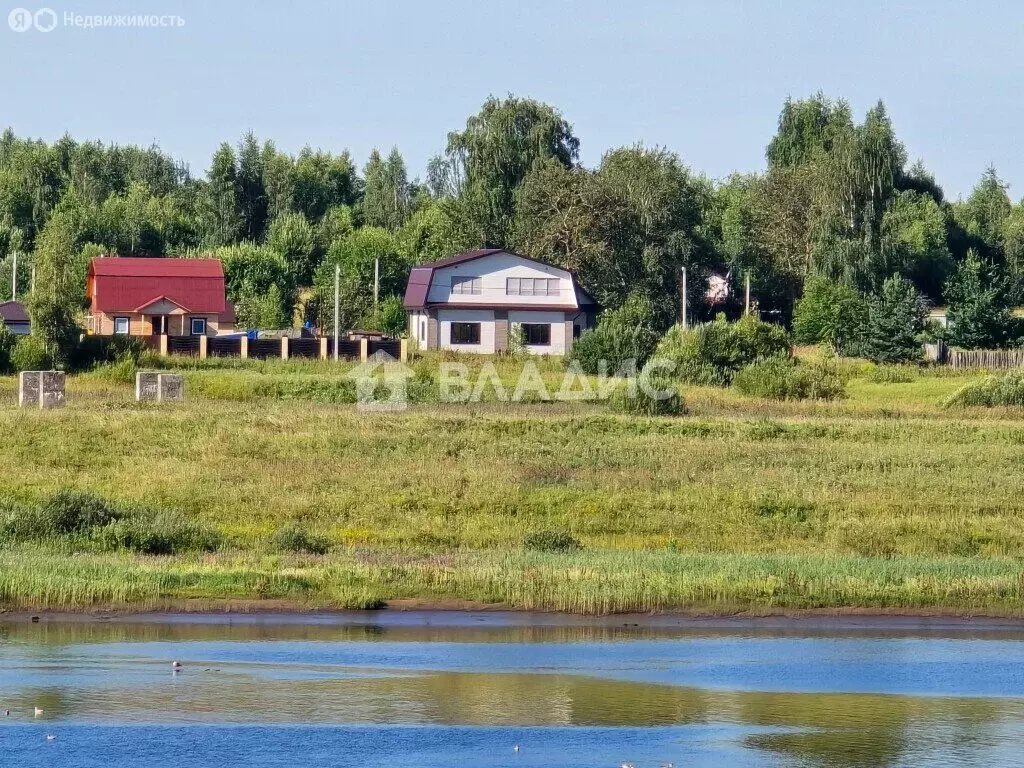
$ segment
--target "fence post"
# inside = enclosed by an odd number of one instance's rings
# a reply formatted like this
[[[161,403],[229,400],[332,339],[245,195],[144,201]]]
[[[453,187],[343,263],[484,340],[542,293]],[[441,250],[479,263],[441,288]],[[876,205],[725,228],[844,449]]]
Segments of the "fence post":
[[[364,338],[360,340],[360,361],[365,363],[368,359],[368,339]]]
[[[243,335],[240,339],[240,358],[247,359],[249,355],[248,352],[249,352],[248,348],[249,340],[247,335]]]
[[[161,334],[159,337],[159,354],[162,356],[169,356],[169,334]]]
[[[328,337],[319,337],[319,356],[322,361],[328,359]]]
[[[282,360],[289,360],[289,342],[290,340],[288,336],[281,336],[281,346],[280,355]]]
[[[201,360],[207,358],[208,352],[208,338],[205,334],[199,337],[199,356]]]
[[[400,353],[399,358],[401,363],[405,364],[408,360],[408,339],[403,337],[400,341]]]

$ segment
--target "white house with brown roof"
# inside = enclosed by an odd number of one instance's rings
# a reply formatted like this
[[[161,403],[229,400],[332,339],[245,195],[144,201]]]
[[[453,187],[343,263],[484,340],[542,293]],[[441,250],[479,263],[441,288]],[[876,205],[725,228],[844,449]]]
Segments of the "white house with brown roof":
[[[521,329],[526,351],[537,354],[564,355],[570,350],[574,339],[594,324],[598,305],[579,285],[574,275],[565,269],[499,249],[488,249],[460,253],[446,259],[416,267],[411,271],[404,304],[409,313],[409,335],[423,349],[443,349],[488,354],[508,350],[510,329]]]

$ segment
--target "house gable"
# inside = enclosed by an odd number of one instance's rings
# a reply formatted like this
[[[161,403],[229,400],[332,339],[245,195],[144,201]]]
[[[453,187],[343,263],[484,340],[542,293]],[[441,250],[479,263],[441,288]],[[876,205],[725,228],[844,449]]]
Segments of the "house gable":
[[[470,252],[414,269],[410,275],[405,304],[410,308],[427,306],[450,307],[542,307],[554,309],[574,309],[578,307],[578,288],[571,273],[561,268],[501,250]],[[462,288],[455,287],[462,282]]]

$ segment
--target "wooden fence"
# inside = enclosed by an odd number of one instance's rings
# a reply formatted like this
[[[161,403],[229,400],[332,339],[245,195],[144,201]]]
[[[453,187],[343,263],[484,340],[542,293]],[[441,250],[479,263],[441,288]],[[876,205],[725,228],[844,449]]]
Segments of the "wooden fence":
[[[979,349],[969,350],[950,348],[946,351],[945,360],[949,366],[955,369],[990,369],[999,370],[1003,369],[1024,368],[1024,349],[986,350]]]

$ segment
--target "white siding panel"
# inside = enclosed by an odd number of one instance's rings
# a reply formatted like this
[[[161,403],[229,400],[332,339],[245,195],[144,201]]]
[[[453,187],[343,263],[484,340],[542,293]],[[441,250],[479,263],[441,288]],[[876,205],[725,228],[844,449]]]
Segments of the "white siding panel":
[[[572,277],[567,271],[545,265],[508,253],[498,253],[461,264],[435,269],[428,295],[428,302],[435,303],[478,304],[520,306],[565,306],[572,309],[577,306]],[[560,281],[558,295],[533,296],[511,295],[506,294],[507,281],[509,277],[525,278],[555,278]],[[453,276],[472,276],[481,278],[480,294],[451,294],[451,281]]]
[[[495,353],[495,327],[493,310],[445,309],[438,309],[439,337],[439,349],[452,349],[457,351],[490,354]],[[451,344],[451,322],[481,322],[480,345]]]
[[[510,326],[517,324],[530,323],[548,324],[552,325],[551,334],[551,344],[547,346],[531,345],[526,346],[527,351],[534,354],[545,354],[562,355],[566,354],[564,325],[565,317],[565,312],[537,311],[509,311],[508,315]]]

